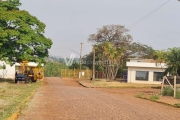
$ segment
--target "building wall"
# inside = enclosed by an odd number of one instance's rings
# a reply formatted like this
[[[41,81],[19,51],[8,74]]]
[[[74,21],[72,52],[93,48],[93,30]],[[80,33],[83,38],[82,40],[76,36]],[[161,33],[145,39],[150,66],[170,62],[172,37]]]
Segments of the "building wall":
[[[167,68],[166,67],[165,63],[159,64],[156,65],[156,63],[152,63],[138,62],[127,62],[126,66],[127,65],[129,67],[136,67],[149,68],[161,68],[159,69],[163,68]]]
[[[160,84],[163,82],[159,81],[153,81],[154,77],[153,79],[154,75],[154,72],[162,72],[165,70],[161,68],[148,68],[134,67],[128,67],[128,83],[136,83],[151,84]],[[148,80],[149,81],[146,81],[136,80],[136,71],[149,71]]]
[[[156,64],[154,60],[150,59],[130,59],[130,62],[126,62],[128,63],[126,64],[128,68],[128,78],[127,82],[130,83],[136,83],[151,84],[160,84],[163,82],[159,81],[154,81],[154,72],[164,72],[167,67],[165,63],[157,64]],[[149,75],[148,76],[148,81],[138,80],[136,80],[136,71],[148,71]]]
[[[6,67],[6,69],[5,70],[1,69],[0,70],[0,78],[7,78],[14,79],[15,77],[15,65],[11,66],[2,61],[0,61],[0,64],[2,67],[3,63]]]

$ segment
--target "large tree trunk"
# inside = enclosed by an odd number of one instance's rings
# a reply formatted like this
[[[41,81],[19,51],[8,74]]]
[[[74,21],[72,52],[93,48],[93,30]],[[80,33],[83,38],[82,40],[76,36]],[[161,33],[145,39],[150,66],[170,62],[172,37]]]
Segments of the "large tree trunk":
[[[113,65],[107,65],[106,68],[106,79],[107,81],[111,81],[115,80],[119,67],[118,65],[114,66],[116,65],[111,66]]]

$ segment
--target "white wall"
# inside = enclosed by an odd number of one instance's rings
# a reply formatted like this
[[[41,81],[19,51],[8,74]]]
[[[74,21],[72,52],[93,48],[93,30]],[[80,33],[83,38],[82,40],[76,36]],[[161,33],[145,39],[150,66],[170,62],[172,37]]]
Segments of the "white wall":
[[[162,72],[166,69],[160,68],[155,68],[141,67],[128,67],[128,83],[136,83],[151,84],[159,84],[163,83],[160,81],[153,81],[154,72]],[[148,78],[149,76],[148,80],[150,81],[140,81],[136,80],[136,71],[149,71],[149,75]]]
[[[6,67],[6,69],[5,70],[1,69],[0,70],[0,78],[9,78],[14,79],[15,77],[15,65],[11,66],[2,61],[0,61],[0,65],[3,66],[3,62]]]
[[[150,63],[140,62],[136,62],[132,61],[134,62],[127,62],[126,66],[127,64],[127,67],[140,67],[153,68],[166,68],[167,66],[166,67],[165,63],[160,64],[156,65],[156,63]]]

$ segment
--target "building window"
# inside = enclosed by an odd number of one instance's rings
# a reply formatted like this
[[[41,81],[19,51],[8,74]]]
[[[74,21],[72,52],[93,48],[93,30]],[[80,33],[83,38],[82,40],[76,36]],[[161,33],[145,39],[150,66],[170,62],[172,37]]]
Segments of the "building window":
[[[163,72],[154,72],[153,79],[153,81],[162,81],[164,75]]]
[[[149,72],[147,71],[136,71],[136,80],[148,81],[149,76]]]

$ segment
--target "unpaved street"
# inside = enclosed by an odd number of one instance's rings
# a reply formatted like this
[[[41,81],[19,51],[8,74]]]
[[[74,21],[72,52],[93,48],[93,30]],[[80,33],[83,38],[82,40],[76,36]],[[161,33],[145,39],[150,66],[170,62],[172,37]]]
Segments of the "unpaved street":
[[[28,104],[28,108],[24,110],[18,120],[180,120],[180,109],[175,108],[171,107],[161,104],[145,100],[140,99],[133,96],[138,91],[142,91],[145,89],[105,89],[85,88],[79,85],[75,80],[71,80],[65,79],[63,80],[59,78],[45,78],[44,84],[36,93],[32,101]]]

